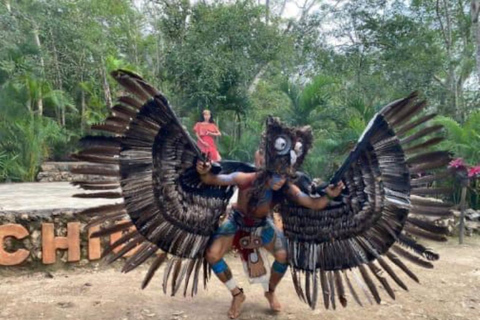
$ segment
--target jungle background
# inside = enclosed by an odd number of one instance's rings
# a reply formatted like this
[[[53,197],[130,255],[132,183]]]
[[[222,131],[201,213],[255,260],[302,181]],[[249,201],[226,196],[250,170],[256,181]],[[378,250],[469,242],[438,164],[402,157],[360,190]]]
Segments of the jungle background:
[[[326,180],[341,163],[375,112],[385,104],[418,89],[429,102],[429,108],[441,115],[437,121],[446,126],[443,146],[472,166],[480,163],[480,26],[478,20],[480,1],[452,0],[324,0],[208,1],[165,0],[3,0],[0,4],[0,182],[34,181],[42,162],[47,160],[64,161],[76,150],[76,141],[89,131],[89,125],[99,122],[106,116],[120,90],[108,74],[114,69],[123,68],[137,72],[164,92],[189,131],[205,108],[210,109],[223,134],[218,143],[223,158],[252,161],[267,114],[278,116],[291,125],[310,125],[314,128],[315,145],[303,169]],[[470,185],[469,206],[479,209],[478,182]]]

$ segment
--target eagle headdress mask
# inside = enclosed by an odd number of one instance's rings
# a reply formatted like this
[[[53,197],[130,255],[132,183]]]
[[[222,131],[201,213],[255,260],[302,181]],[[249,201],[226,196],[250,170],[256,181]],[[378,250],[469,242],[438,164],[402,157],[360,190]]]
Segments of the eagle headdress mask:
[[[266,121],[266,131],[263,136],[261,149],[265,155],[265,168],[268,172],[281,175],[293,176],[304,161],[305,157],[312,145],[313,139],[312,131],[310,126],[296,127],[290,127],[284,124],[277,118],[269,116]]]

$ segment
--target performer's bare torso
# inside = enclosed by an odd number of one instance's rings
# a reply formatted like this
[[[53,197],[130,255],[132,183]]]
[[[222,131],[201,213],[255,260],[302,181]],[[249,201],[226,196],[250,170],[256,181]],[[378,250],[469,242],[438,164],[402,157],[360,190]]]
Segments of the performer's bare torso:
[[[256,173],[251,173],[249,178],[250,182],[250,186],[246,188],[239,188],[237,204],[236,202],[233,206],[233,208],[248,216],[252,216],[256,218],[264,218],[268,216],[271,212],[273,205],[273,200],[272,198],[273,190],[269,190],[264,194],[260,200],[258,205],[253,210],[249,209],[249,205],[248,205],[251,195],[251,191],[254,180],[258,177]]]

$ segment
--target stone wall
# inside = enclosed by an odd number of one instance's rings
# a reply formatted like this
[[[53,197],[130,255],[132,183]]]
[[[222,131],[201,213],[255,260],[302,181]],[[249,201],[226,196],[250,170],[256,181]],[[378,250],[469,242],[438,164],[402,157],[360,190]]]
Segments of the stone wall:
[[[64,182],[79,181],[86,180],[87,176],[86,175],[72,174],[71,171],[72,168],[76,168],[80,166],[87,166],[92,164],[85,162],[44,162],[41,166],[41,170],[37,176],[37,182]],[[91,176],[88,178],[93,178],[93,180],[106,180],[106,178],[101,178],[97,176]],[[108,180],[112,180],[109,177]]]
[[[100,239],[88,237],[99,227],[95,227],[85,230],[87,219],[78,213],[82,210],[74,209],[55,209],[53,210],[14,212],[0,212],[0,275],[7,275],[19,270],[54,270],[58,268],[66,268],[90,265],[94,262],[96,267],[101,257],[102,249],[120,237],[121,233],[112,234],[111,236]],[[135,249],[128,253],[133,254]]]

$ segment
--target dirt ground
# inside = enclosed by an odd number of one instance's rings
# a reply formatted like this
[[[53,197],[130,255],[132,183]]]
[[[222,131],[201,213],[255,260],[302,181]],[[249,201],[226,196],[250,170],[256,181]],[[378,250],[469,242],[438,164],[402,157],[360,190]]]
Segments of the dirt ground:
[[[123,320],[152,319],[171,320],[194,319],[202,320],[227,319],[226,314],[231,299],[217,279],[212,279],[206,292],[201,290],[198,296],[191,298],[165,296],[161,290],[162,277],[157,275],[147,289],[141,291],[140,284],[147,267],[142,267],[128,274],[121,274],[116,268],[64,270],[50,273],[40,272],[29,275],[2,277],[0,281],[0,319],[63,319],[116,319]],[[382,305],[371,305],[361,308],[350,299],[347,309],[325,310],[320,304],[314,312],[297,298],[288,273],[278,290],[285,311],[275,316],[269,311],[260,286],[250,286],[243,275],[239,260],[231,256],[227,260],[231,264],[234,274],[247,293],[247,299],[241,319],[274,319],[278,320],[291,319],[347,319],[351,320],[362,319],[374,320],[379,319],[429,319],[434,320],[449,319],[480,319],[480,237],[466,238],[466,244],[459,246],[456,238],[445,244],[430,244],[442,255],[434,271],[411,266],[422,281],[419,285],[402,277],[410,288],[409,293],[399,289],[396,292],[397,299],[393,302],[384,291]]]

